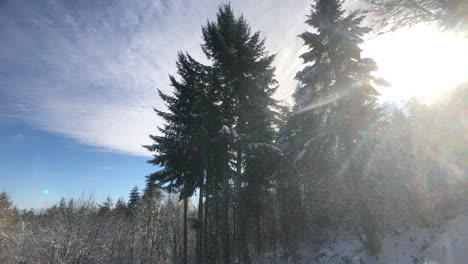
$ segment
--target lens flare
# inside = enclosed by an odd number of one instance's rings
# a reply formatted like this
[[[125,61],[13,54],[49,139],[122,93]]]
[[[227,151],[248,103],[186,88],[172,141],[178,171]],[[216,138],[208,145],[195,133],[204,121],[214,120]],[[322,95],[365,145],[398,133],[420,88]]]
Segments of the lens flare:
[[[379,67],[376,76],[382,77],[392,84],[392,88],[383,88],[379,90],[382,99],[395,101],[406,100],[415,97],[427,103],[435,103],[440,96],[457,87],[467,79],[468,55],[468,41],[463,35],[450,32],[441,32],[436,28],[424,25],[418,25],[408,29],[401,29],[395,32],[381,35],[370,40],[363,45],[364,55],[375,59]]]

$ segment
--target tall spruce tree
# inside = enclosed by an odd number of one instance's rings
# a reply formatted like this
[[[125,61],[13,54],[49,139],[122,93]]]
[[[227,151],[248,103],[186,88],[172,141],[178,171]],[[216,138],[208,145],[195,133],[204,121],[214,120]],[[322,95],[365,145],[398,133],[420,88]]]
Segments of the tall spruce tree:
[[[236,18],[230,5],[220,6],[215,22],[209,22],[203,29],[203,51],[212,62],[217,74],[223,119],[224,141],[222,145],[225,159],[222,166],[224,167],[223,180],[223,256],[224,263],[230,263],[229,222],[229,207],[230,179],[234,182],[235,203],[234,214],[234,248],[240,261],[245,263],[249,262],[248,243],[247,239],[248,229],[248,222],[254,208],[250,205],[260,205],[259,194],[268,182],[269,173],[266,169],[270,164],[265,153],[275,151],[271,145],[274,135],[273,124],[275,117],[274,110],[276,103],[272,96],[275,90],[274,69],[271,65],[275,56],[267,54],[259,32],[251,33],[250,27],[242,16]],[[230,170],[229,162],[234,163],[234,171]],[[232,159],[229,154],[235,154]]]
[[[180,191],[180,198],[190,197],[193,193],[196,187],[196,183],[201,180],[204,165],[202,161],[198,143],[199,134],[203,132],[203,121],[200,120],[206,115],[200,112],[201,101],[204,96],[204,91],[206,84],[203,77],[206,75],[204,66],[197,62],[192,57],[179,52],[177,64],[178,73],[181,79],[180,81],[170,75],[170,81],[175,90],[173,95],[169,95],[165,94],[159,90],[159,95],[167,104],[168,112],[166,112],[155,109],[156,113],[165,121],[164,127],[160,129],[161,135],[150,135],[155,144],[144,146],[152,152],[155,152],[154,158],[148,162],[162,167],[160,170],[152,174],[148,177],[148,181],[154,183],[156,186],[169,192]]]
[[[171,83],[175,90],[172,96],[159,91],[159,96],[167,103],[168,113],[155,109],[156,113],[165,120],[165,126],[160,129],[161,135],[151,135],[150,137],[154,140],[154,144],[145,147],[149,150],[156,153],[150,163],[163,167],[148,177],[148,182],[159,188],[172,192],[176,191],[180,193],[180,199],[184,199],[184,208],[187,209],[188,198],[192,196],[196,188],[200,188],[200,198],[199,211],[202,212],[203,208],[201,204],[203,200],[202,188],[204,183],[206,164],[205,152],[208,144],[207,140],[208,132],[206,128],[209,115],[208,111],[211,104],[207,101],[208,73],[209,68],[197,62],[187,54],[179,53],[177,67],[180,80],[170,75]],[[187,263],[187,210],[184,211],[184,263]],[[201,245],[201,231],[199,231],[198,244]],[[201,248],[199,247],[196,254],[200,254]]]
[[[370,253],[376,254],[380,248],[380,240],[375,221],[366,198],[364,179],[367,173],[365,169],[365,161],[368,157],[372,142],[371,138],[373,127],[378,122],[379,114],[376,103],[378,93],[374,85],[386,84],[383,80],[373,77],[371,73],[378,69],[376,63],[371,59],[361,57],[361,50],[358,45],[362,43],[362,37],[370,30],[360,25],[364,19],[355,13],[345,14],[342,8],[342,0],[317,0],[312,6],[311,12],[306,23],[313,28],[313,32],[306,31],[300,35],[308,49],[301,57],[304,61],[306,67],[297,73],[296,77],[299,82],[295,95],[297,113],[304,116],[316,126],[314,136],[308,138],[301,155],[312,152],[315,157],[332,157],[339,166],[326,168],[334,175],[343,175],[344,182],[349,186],[357,202],[356,210],[360,218],[361,226],[366,237],[363,241]]]

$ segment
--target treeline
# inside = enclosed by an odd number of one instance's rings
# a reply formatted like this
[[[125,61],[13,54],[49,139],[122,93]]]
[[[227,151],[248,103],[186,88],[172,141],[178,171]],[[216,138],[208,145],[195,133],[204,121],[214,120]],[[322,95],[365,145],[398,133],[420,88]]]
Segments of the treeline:
[[[173,94],[158,93],[168,108],[155,110],[165,123],[152,137],[153,143],[145,147],[155,154],[149,162],[162,168],[147,177],[147,186],[141,196],[133,189],[129,202],[119,201],[113,207],[109,201],[99,206],[90,203],[63,202],[39,214],[16,212],[9,203],[2,210],[0,262],[11,263],[168,263],[272,263],[284,261],[299,263],[304,259],[303,248],[338,238],[345,232],[356,234],[369,254],[378,255],[385,235],[395,224],[412,222],[424,226],[434,225],[452,214],[467,197],[466,164],[468,164],[466,134],[467,85],[464,85],[438,102],[427,106],[413,100],[404,105],[392,106],[378,103],[378,87],[388,85],[385,80],[372,76],[378,65],[370,58],[363,58],[359,46],[370,29],[362,26],[364,17],[356,12],[344,12],[341,0],[316,0],[305,23],[311,28],[300,35],[305,47],[301,58],[305,64],[296,76],[297,84],[291,108],[274,99],[273,95],[278,86],[274,74],[274,55],[268,53],[260,32],[252,32],[244,17],[235,15],[230,5],[220,6],[216,19],[203,26],[201,47],[209,63],[202,64],[188,54],[180,52],[177,61],[177,76],[170,76]],[[161,199],[161,193],[174,193],[178,201]]]
[[[177,199],[163,197],[159,191],[146,189],[141,196],[136,188],[132,190],[128,203],[121,198],[114,204],[109,198],[100,205],[96,204],[92,199],[67,200],[63,199],[57,204],[40,212],[28,211],[20,211],[15,208],[6,193],[0,193],[0,263],[8,264],[13,263],[183,263],[183,223],[182,218],[184,209]],[[187,240],[189,244],[193,244],[195,234],[191,231],[188,235]],[[191,206],[188,213],[190,218],[194,218],[196,213]],[[194,254],[194,248],[189,246],[188,251],[190,255]]]

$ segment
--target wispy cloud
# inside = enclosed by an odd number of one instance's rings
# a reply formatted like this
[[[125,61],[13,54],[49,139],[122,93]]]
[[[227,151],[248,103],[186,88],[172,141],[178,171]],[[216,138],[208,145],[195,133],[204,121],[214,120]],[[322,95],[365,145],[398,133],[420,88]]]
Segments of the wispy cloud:
[[[105,170],[109,171],[110,170],[114,170],[114,167],[110,166],[98,166],[97,169],[100,170]]]
[[[0,117],[19,119],[41,129],[73,138],[82,143],[108,150],[138,155],[150,155],[140,146],[149,143],[148,134],[156,132],[156,127],[162,123],[152,111],[152,107],[165,108],[156,93],[156,88],[170,92],[168,74],[174,74],[177,50],[187,51],[200,60],[205,60],[200,48],[201,36],[201,25],[214,18],[219,4],[224,1],[206,0],[116,1],[103,3],[89,0],[73,1],[7,1],[0,2],[0,34],[2,38],[0,46]],[[304,20],[311,1],[299,0],[295,1],[267,0],[254,1],[243,0],[232,2],[235,12],[244,14],[254,30],[261,30],[269,50],[276,54],[277,78],[280,83],[277,99],[288,99],[295,86],[293,76],[301,64],[297,54],[302,44],[296,36],[305,29]]]
[[[14,142],[23,142],[25,139],[25,135],[21,134],[18,134],[11,136],[11,140]]]

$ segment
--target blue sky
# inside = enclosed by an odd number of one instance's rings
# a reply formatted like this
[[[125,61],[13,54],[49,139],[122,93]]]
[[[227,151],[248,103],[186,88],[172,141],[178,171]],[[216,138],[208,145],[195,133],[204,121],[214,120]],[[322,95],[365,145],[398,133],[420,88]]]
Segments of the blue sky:
[[[2,0],[0,7],[0,191],[9,191],[19,208],[44,207],[55,202],[61,197],[78,197],[83,194],[93,194],[99,202],[108,194],[113,198],[126,196],[134,184],[142,186],[146,175],[156,169],[144,162],[151,156],[141,145],[150,143],[148,135],[154,133],[161,122],[152,111],[153,107],[165,109],[155,89],[171,92],[168,75],[175,73],[175,60],[178,51],[186,51],[201,62],[206,61],[201,49],[201,26],[215,17],[218,6],[228,1],[210,0],[101,0]],[[303,52],[302,41],[296,36],[307,28],[304,22],[312,0],[232,0],[231,4],[237,14],[242,13],[255,31],[260,30],[270,52],[276,54],[276,75],[280,85],[275,97],[288,102],[295,87],[294,76],[301,66],[299,55]],[[383,66],[383,77],[389,76],[403,84],[408,83],[406,78],[397,78],[408,69],[399,66],[402,59],[410,69],[419,68],[411,64],[411,56],[419,52],[422,59],[427,55],[422,46],[430,50],[438,49],[427,45],[433,42],[407,31],[404,35],[388,35],[371,39],[365,45],[364,52]],[[403,54],[398,49],[408,36],[418,36],[411,40],[415,48]],[[400,92],[409,88],[402,86],[400,90],[393,88],[395,97],[412,94]],[[453,53],[466,66],[468,54]],[[346,2],[347,9],[356,7],[356,0]],[[428,83],[432,82],[422,70],[421,75]],[[47,195],[41,194],[44,189],[50,190]],[[454,41],[444,40],[445,45]]]
[[[148,155],[139,145],[148,142],[147,134],[152,133],[160,122],[151,110],[153,106],[164,108],[156,93],[156,88],[170,92],[168,74],[175,72],[175,58],[179,50],[188,52],[201,61],[205,59],[200,49],[201,37],[201,25],[215,16],[219,4],[225,1],[206,0],[188,1],[184,0],[96,1],[92,0],[62,1],[58,0],[22,1],[7,0],[0,2],[0,33],[2,37],[0,44],[0,116],[20,120],[38,129],[70,137],[82,143],[137,155]],[[305,15],[308,11],[309,1],[254,1],[244,0],[231,3],[239,14],[241,10],[256,30],[261,30],[270,51],[277,54],[276,62],[278,79],[282,83],[277,98],[288,99],[295,85],[292,79],[301,63],[297,56],[302,43],[296,36],[304,30]],[[294,19],[284,19],[286,14],[295,14]]]
[[[156,127],[162,123],[152,111],[152,107],[165,108],[156,94],[156,88],[170,92],[168,75],[175,72],[176,51],[187,51],[201,61],[205,60],[200,48],[202,24],[215,17],[218,6],[226,1],[205,0],[189,1],[182,0],[100,1],[89,0],[69,1],[50,0],[26,1],[5,0],[0,2],[0,115],[0,191],[8,191],[19,208],[39,208],[53,204],[62,197],[69,198],[92,194],[99,202],[109,195],[113,198],[126,197],[133,185],[143,186],[146,175],[157,169],[145,163],[151,155],[140,146],[149,143],[148,134],[156,132]],[[271,52],[277,53],[278,79],[283,84],[277,96],[281,99],[288,99],[294,85],[292,78],[300,64],[297,57],[301,44],[296,37],[304,28],[303,22],[310,1],[231,1],[236,12],[243,12],[255,30],[261,30]],[[303,17],[299,20],[277,19],[289,13]],[[284,38],[282,34],[289,34],[291,38]]]
[[[0,191],[6,191],[11,195],[18,207],[23,208],[40,208],[51,205],[58,201],[61,197],[76,198],[93,196],[97,201],[101,201],[109,195],[115,200],[119,197],[127,198],[130,188],[135,185],[143,187],[145,176],[157,168],[145,163],[147,157],[123,154],[80,144],[75,140],[39,130],[21,122],[0,120],[0,171],[0,180],[1,184]]]

